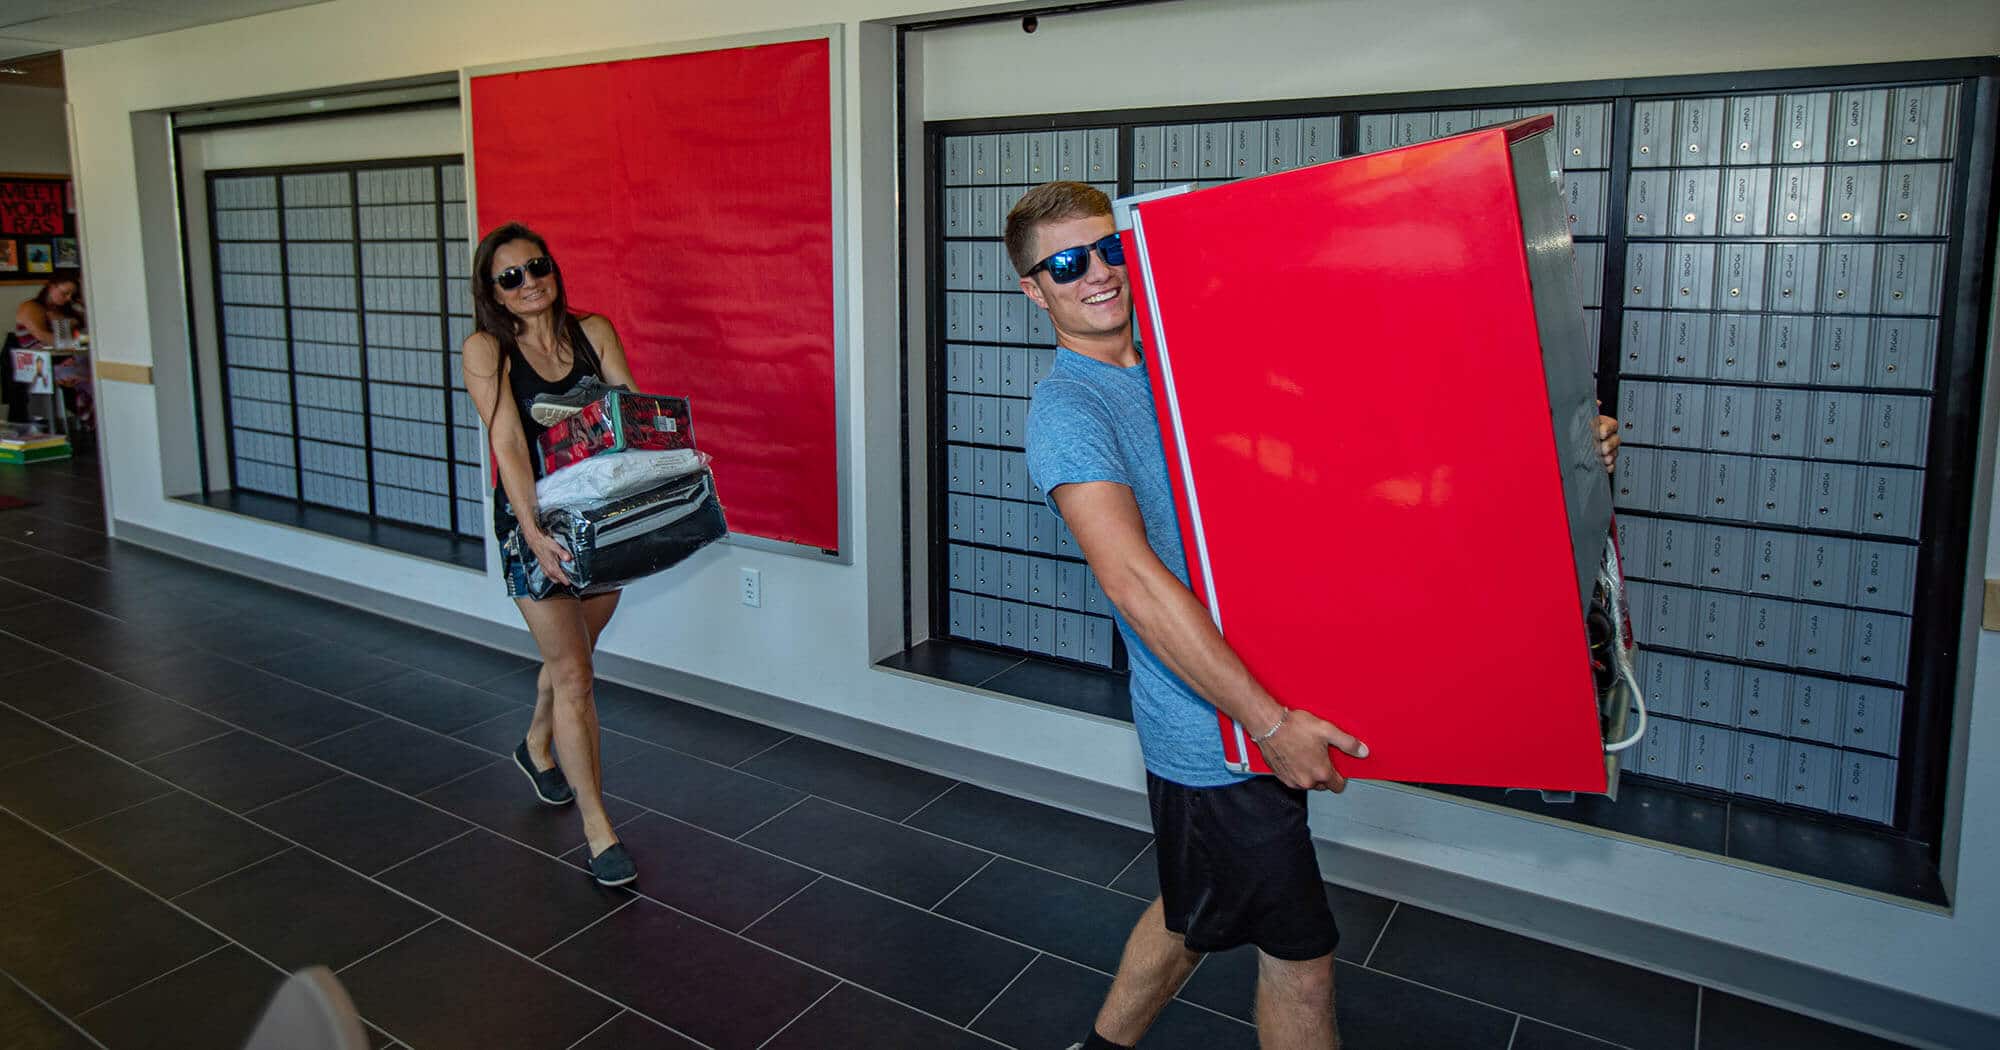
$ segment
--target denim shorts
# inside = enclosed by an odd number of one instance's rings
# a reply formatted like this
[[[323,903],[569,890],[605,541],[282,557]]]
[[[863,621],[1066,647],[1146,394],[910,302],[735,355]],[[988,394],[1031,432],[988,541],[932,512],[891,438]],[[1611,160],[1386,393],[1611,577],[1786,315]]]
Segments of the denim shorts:
[[[530,597],[526,566],[520,532],[517,527],[500,538],[502,558],[502,574],[507,596],[514,599]]]
[[[513,598],[531,597],[527,580],[527,567],[524,557],[532,557],[522,539],[518,523],[503,492],[497,486],[493,495],[494,521],[494,534],[499,543],[502,558],[501,573],[507,596]]]

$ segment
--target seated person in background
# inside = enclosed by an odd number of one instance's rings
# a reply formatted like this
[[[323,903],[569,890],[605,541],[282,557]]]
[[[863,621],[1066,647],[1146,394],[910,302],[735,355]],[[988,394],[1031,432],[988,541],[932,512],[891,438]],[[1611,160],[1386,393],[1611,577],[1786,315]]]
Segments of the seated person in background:
[[[47,281],[37,295],[20,303],[16,310],[13,336],[16,347],[28,350],[51,350],[57,348],[56,324],[67,321],[72,338],[85,329],[79,278],[73,274],[57,274]],[[69,356],[55,361],[54,383],[72,391],[79,424],[87,429],[91,426],[93,401],[90,369],[87,358]]]

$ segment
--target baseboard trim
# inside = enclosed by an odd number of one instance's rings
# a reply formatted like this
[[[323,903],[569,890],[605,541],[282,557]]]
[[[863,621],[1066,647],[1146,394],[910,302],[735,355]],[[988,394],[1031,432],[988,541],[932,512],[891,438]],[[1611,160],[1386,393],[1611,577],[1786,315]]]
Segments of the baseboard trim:
[[[1315,843],[1323,870],[1339,874],[1338,883],[1726,991],[1733,994],[1924,1047],[2000,1046],[2000,1019],[1727,943],[1533,894],[1319,838]],[[1142,830],[1150,827],[1145,793],[1064,774],[795,701],[608,653],[597,664],[604,678],[1024,798]],[[531,658],[534,645],[524,626],[507,625],[130,523],[113,521],[113,535],[122,541]]]

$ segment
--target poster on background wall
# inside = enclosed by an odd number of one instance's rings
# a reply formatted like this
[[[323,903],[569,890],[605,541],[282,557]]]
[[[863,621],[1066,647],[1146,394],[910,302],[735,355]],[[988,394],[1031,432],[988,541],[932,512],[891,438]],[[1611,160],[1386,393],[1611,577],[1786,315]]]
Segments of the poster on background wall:
[[[62,176],[0,175],[0,274],[49,273],[58,267],[75,269],[80,261],[77,220],[73,205],[73,192],[68,179]]]
[[[31,394],[46,394],[52,392],[52,368],[51,355],[46,352],[23,350],[13,350],[12,356],[13,381],[25,385]]]

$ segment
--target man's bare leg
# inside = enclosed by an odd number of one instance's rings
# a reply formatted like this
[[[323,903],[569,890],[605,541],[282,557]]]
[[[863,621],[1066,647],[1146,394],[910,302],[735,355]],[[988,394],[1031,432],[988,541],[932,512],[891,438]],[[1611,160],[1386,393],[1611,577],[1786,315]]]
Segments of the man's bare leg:
[[[1182,936],[1165,928],[1163,901],[1156,898],[1138,921],[1128,939],[1114,981],[1093,1027],[1100,1038],[1122,1047],[1134,1047],[1186,979],[1202,956],[1186,948]]]
[[[1337,1050],[1340,1044],[1335,1022],[1333,962],[1332,954],[1305,961],[1281,960],[1259,951],[1255,1009],[1261,1050]]]

